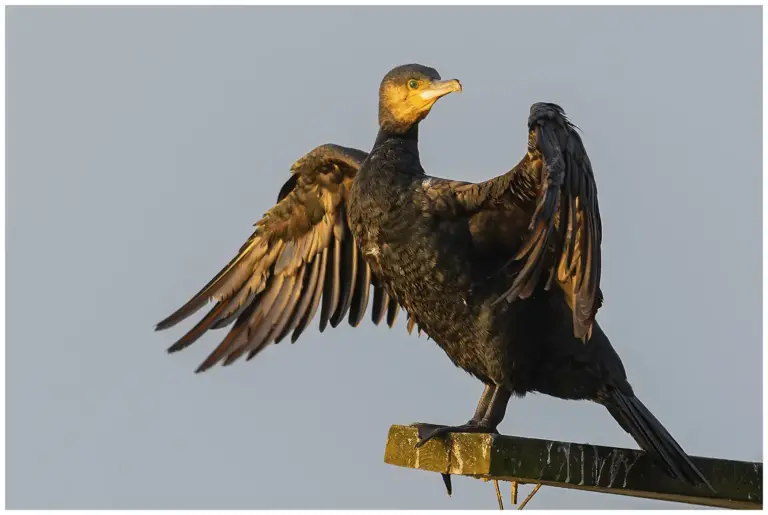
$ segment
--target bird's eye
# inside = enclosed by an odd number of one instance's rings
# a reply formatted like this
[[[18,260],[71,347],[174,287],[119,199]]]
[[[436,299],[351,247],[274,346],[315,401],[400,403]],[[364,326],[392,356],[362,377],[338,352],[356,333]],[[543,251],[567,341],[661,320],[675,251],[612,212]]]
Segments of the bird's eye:
[[[417,89],[419,85],[419,82],[416,80],[415,79],[411,79],[408,84],[411,89]]]

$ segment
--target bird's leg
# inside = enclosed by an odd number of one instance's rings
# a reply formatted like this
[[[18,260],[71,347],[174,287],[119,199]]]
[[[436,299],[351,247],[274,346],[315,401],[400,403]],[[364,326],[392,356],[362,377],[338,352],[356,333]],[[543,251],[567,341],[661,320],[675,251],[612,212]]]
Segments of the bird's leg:
[[[490,403],[493,393],[495,389],[495,385],[486,385],[479,401],[475,412],[471,420],[465,425],[477,425],[485,414]],[[420,439],[434,430],[449,427],[441,424],[419,423],[415,423],[411,425],[418,427],[418,435]]]
[[[485,415],[491,402],[493,395],[497,388],[497,385],[485,385],[485,387],[472,418],[467,424],[478,425]]]
[[[452,433],[497,433],[497,426],[503,419],[511,392],[501,387],[487,385],[482,395],[474,416],[468,423],[458,426],[433,426],[419,425],[419,441],[416,445],[417,449],[433,438],[443,436]]]
[[[504,388],[497,387],[494,392],[485,414],[479,423],[479,426],[490,428],[492,433],[497,433],[496,429],[503,419],[504,419],[509,399],[510,399],[512,392]]]

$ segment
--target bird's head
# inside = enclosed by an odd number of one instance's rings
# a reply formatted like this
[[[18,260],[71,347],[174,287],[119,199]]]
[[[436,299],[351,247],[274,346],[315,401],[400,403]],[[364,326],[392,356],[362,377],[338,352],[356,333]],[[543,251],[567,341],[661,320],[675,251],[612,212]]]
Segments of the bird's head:
[[[379,122],[380,128],[394,133],[404,133],[427,116],[435,102],[440,98],[452,92],[459,92],[463,89],[458,79],[442,80],[439,74],[435,69],[416,64],[409,64],[396,67],[386,74],[380,85],[379,96]]]

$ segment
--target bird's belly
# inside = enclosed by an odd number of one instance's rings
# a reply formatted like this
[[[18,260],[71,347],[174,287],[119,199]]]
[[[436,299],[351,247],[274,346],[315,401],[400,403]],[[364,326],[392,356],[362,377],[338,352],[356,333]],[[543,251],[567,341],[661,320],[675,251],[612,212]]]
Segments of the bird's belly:
[[[434,225],[420,221],[415,216],[406,227],[390,228],[375,220],[368,220],[356,236],[360,246],[375,275],[383,280],[390,294],[403,306],[419,327],[443,349],[454,364],[487,383],[501,384],[507,382],[510,369],[510,351],[496,317],[500,310],[490,305],[494,298],[478,285],[476,278],[488,271],[472,270],[473,262],[467,246],[462,244],[460,235],[435,229]]]

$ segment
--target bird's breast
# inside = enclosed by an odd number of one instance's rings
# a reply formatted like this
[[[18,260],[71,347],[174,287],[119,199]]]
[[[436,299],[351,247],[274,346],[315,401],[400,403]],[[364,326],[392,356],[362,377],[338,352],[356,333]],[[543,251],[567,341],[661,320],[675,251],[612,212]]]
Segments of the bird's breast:
[[[361,251],[376,277],[385,284],[388,292],[405,308],[409,315],[448,355],[456,365],[481,378],[501,382],[504,378],[505,360],[498,333],[494,328],[496,310],[489,305],[491,301],[477,285],[469,225],[466,220],[442,218],[424,207],[431,204],[423,197],[423,176],[400,180],[380,180],[364,175],[357,177],[350,191],[349,206],[350,227]]]

